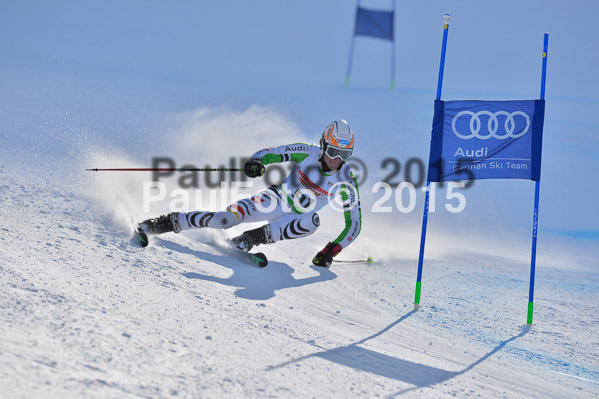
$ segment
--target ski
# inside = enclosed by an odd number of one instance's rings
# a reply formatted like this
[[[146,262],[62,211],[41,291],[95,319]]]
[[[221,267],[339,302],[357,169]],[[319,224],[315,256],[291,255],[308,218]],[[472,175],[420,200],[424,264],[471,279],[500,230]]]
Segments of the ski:
[[[267,266],[268,264],[268,260],[266,256],[262,253],[254,253],[244,252],[235,248],[235,251],[239,253],[240,257],[250,261],[255,265],[259,267],[259,268],[263,268]]]
[[[232,241],[228,240],[227,243],[230,248],[238,255],[238,257],[244,260],[249,261],[260,268],[265,268],[268,264],[268,260],[266,256],[261,252],[253,253],[244,251],[235,246]]]
[[[148,237],[146,233],[138,230],[135,230],[134,235],[135,238],[141,246],[143,248],[147,247],[149,243]]]
[[[149,242],[147,234],[139,229],[139,226],[136,217],[130,216],[131,227],[132,227],[133,234],[132,239],[131,237],[132,242],[138,243],[140,246],[144,248],[148,246]]]
[[[229,247],[234,251],[237,257],[245,261],[250,262],[254,265],[260,268],[265,268],[268,264],[268,260],[266,256],[262,253],[255,253],[245,252],[239,249],[230,243],[229,242]],[[149,241],[147,233],[139,229],[139,226],[134,222],[133,236],[132,240],[137,243],[143,248],[148,247]]]

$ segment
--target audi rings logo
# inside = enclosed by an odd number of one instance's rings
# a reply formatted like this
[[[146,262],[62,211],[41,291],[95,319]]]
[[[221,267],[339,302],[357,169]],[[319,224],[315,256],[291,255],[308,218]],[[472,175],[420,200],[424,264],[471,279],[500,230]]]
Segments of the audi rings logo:
[[[521,111],[516,111],[511,113],[504,111],[498,111],[494,113],[487,111],[474,112],[466,110],[456,114],[452,121],[452,131],[458,138],[465,139],[478,138],[484,140],[494,138],[502,140],[508,138],[518,138],[526,134],[530,127],[531,123],[528,115]],[[470,115],[469,132],[459,132],[456,128],[456,122],[461,118],[465,118]],[[487,127],[486,131],[481,132],[481,128],[483,124],[481,121],[481,116],[488,116]],[[526,121],[526,127],[520,131],[516,131],[516,121]],[[503,124],[503,129],[500,130],[500,118],[505,115],[505,120]]]

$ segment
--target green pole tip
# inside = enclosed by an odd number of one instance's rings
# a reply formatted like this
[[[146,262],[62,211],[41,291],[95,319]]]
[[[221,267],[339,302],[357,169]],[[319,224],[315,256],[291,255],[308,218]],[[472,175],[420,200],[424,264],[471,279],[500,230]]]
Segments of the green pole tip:
[[[345,84],[348,85],[350,84],[350,75],[347,75],[345,79]]]
[[[417,280],[416,285],[415,298],[414,302],[415,306],[415,310],[418,310],[420,301],[421,289],[421,282]]]
[[[529,302],[528,305],[527,326],[532,326],[533,320],[533,302]]]
[[[367,259],[367,263],[370,264],[374,263],[373,262],[373,258],[369,256]]]

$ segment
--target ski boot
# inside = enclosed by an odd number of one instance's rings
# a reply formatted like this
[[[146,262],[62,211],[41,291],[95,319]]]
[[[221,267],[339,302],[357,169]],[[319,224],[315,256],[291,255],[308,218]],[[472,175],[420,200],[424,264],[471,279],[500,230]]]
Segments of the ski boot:
[[[274,242],[271,237],[271,231],[270,226],[268,224],[259,228],[245,232],[239,236],[231,239],[232,244],[238,249],[244,252],[248,252],[256,245],[272,243]]]
[[[169,214],[161,216],[157,218],[152,218],[144,221],[138,224],[138,231],[144,233],[153,235],[171,232],[179,233],[181,229],[178,222],[178,212],[174,212]]]

